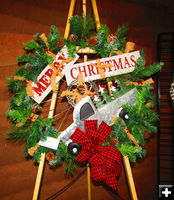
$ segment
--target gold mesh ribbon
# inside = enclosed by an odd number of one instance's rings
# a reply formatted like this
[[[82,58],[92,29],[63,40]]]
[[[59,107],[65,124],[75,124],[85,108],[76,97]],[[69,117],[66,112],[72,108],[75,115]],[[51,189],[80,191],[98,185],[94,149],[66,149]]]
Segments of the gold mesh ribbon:
[[[26,90],[27,95],[31,97],[34,97],[34,94],[32,88],[32,81],[27,81]]]
[[[48,43],[47,38],[45,34],[46,33],[42,33],[40,36],[40,37],[45,43],[48,48]]]
[[[98,71],[102,80],[103,79],[105,78],[105,72],[104,68],[114,67],[113,66],[113,64],[101,64],[100,59],[97,59],[97,63],[93,65],[97,68],[98,68]]]
[[[61,71],[61,69],[64,63],[68,63],[72,61],[74,59],[71,57],[67,59],[62,61],[61,62],[57,68],[53,65],[55,64],[53,62],[50,66],[54,69],[54,71],[52,75],[50,80],[51,84],[51,87],[53,91],[56,91],[57,90],[56,81],[56,77],[58,76],[62,79],[64,75]]]
[[[132,84],[136,86],[140,85],[144,86],[146,84],[154,84],[154,82],[152,78],[150,78],[144,81],[143,79],[138,80],[140,81],[140,83],[131,81],[127,81],[126,84],[127,85]]]
[[[36,151],[39,146],[38,142],[35,146],[28,149],[28,154],[31,156],[33,156],[35,151]]]
[[[86,84],[84,82],[83,77],[81,72],[80,71],[78,78],[79,80],[78,81],[77,88],[76,88],[71,91],[67,91],[67,90],[62,92],[61,97],[67,96],[71,96],[74,102],[75,101],[77,103],[82,99],[88,95],[93,95],[94,93],[95,92],[91,92],[88,88]],[[78,86],[79,88],[80,86],[84,87],[84,91],[82,95],[78,90]]]
[[[125,51],[125,53],[128,53],[134,50],[135,46],[135,43],[131,42],[126,42]],[[118,50],[119,51],[113,51],[118,54],[116,55],[120,55],[124,53],[123,52]]]
[[[48,48],[48,43],[47,38],[45,34],[46,33],[42,33],[40,36],[40,37],[45,43]],[[54,61],[56,59],[56,55],[52,53],[52,52],[48,50],[47,52],[46,50],[46,54],[49,56],[53,57]]]
[[[23,80],[21,81],[25,80],[25,78],[20,76],[14,76],[13,79],[16,80]]]

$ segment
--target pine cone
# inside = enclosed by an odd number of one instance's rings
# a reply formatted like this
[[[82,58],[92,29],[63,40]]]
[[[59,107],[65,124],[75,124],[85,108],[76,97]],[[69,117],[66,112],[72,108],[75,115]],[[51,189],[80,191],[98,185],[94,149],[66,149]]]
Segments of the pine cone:
[[[72,34],[70,34],[69,39],[69,40],[71,43],[75,43],[76,42],[78,37],[76,35]]]
[[[109,42],[112,42],[118,39],[118,37],[116,35],[112,34],[110,34],[107,38],[108,43]]]
[[[52,152],[48,152],[46,155],[46,160],[49,161],[53,160],[55,158],[55,154]]]
[[[59,47],[63,47],[64,45],[64,40],[60,38],[57,42],[57,46]]]
[[[90,46],[95,46],[97,43],[97,38],[95,37],[90,37],[88,40],[89,47]]]

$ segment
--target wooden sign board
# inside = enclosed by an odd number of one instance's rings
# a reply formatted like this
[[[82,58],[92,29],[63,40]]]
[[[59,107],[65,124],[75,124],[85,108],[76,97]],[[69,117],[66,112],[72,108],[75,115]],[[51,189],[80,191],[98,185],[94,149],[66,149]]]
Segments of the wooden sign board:
[[[51,89],[51,77],[53,73],[56,70],[49,65],[47,65],[39,75],[37,78],[37,83],[32,82],[31,84],[33,93],[34,96],[32,98],[39,104],[41,103],[46,96],[50,93]],[[68,59],[68,53],[66,45],[56,56],[56,59],[52,62],[56,65],[54,66],[58,65],[64,60]],[[61,73],[64,74],[65,68],[69,66],[69,67],[75,63],[79,56],[76,53],[74,59],[70,62],[63,65],[61,69]],[[57,84],[60,80],[61,78],[58,74],[56,78],[56,82]]]
[[[108,57],[100,59],[100,61],[101,65],[107,64],[111,64],[114,66],[107,68],[103,68],[105,72],[105,77],[109,77],[122,74],[129,73],[133,71],[135,67],[137,59],[140,57],[140,52],[138,51],[134,51],[134,52],[122,54],[123,55],[118,55],[110,57]],[[78,75],[80,71],[83,75],[83,79],[85,82],[93,80],[101,79],[101,78],[98,67],[95,66],[96,63],[97,65],[97,61],[95,60],[91,61],[86,62],[67,66],[66,68],[64,73],[65,73],[66,80],[68,85],[74,80],[78,78]]]

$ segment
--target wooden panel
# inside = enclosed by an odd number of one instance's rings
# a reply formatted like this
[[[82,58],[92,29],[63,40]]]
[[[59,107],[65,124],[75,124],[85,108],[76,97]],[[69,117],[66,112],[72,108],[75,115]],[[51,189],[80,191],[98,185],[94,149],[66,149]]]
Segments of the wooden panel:
[[[160,115],[159,132],[160,133],[158,137],[159,153],[159,184],[172,184],[173,182],[173,138],[174,140],[173,133],[173,119],[174,121],[173,112],[173,104],[169,94],[170,86],[172,82],[173,80],[174,82],[174,54],[173,56],[174,48],[174,33],[164,33],[159,35],[158,42],[158,59],[164,63],[164,67],[163,68],[159,74],[159,82],[158,86],[159,94],[159,111]]]

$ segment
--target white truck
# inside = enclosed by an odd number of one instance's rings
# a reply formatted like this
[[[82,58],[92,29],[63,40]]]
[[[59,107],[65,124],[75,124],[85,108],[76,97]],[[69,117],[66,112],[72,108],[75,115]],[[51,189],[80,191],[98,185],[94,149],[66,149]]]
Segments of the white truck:
[[[126,112],[122,109],[122,105],[126,104],[131,105],[135,105],[136,103],[136,88],[134,88],[118,98],[109,103],[108,103],[97,109],[96,108],[93,103],[90,97],[88,96],[87,96],[80,101],[75,107],[73,113],[73,123],[59,135],[57,139],[51,137],[47,137],[47,140],[43,142],[44,141],[39,141],[39,145],[49,148],[57,150],[60,141],[64,141],[67,146],[72,146],[68,149],[73,149],[73,145],[70,143],[73,142],[69,139],[70,137],[76,129],[77,127],[84,131],[84,121],[87,120],[98,120],[98,125],[103,121],[109,125],[109,126],[113,125],[112,119],[113,115],[116,115],[122,118],[128,118],[128,116]],[[75,145],[74,154],[75,156],[76,148],[78,148],[78,145],[74,144]]]

